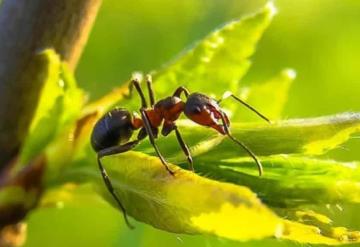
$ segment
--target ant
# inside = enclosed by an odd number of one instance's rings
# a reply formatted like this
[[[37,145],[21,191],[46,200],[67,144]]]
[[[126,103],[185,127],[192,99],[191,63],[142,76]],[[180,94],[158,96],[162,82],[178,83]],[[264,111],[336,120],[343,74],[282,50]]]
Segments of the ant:
[[[266,121],[270,120],[260,113],[254,108],[231,93],[225,93],[221,100],[215,100],[201,93],[190,93],[185,87],[181,86],[175,90],[172,96],[167,97],[156,102],[152,86],[152,80],[149,74],[146,79],[150,102],[149,108],[138,79],[132,79],[129,86],[130,96],[134,86],[141,99],[140,117],[134,116],[127,110],[123,108],[116,108],[106,113],[95,125],[91,137],[91,144],[93,148],[97,153],[97,161],[103,179],[108,190],[116,201],[123,213],[126,224],[131,228],[134,228],[128,221],[125,208],[116,194],[112,184],[101,162],[101,157],[122,153],[132,149],[148,136],[151,144],[155,150],[161,162],[170,175],[174,175],[174,171],[172,171],[156,145],[155,140],[158,136],[158,128],[162,125],[161,135],[167,136],[174,130],[179,144],[187,158],[191,170],[194,171],[192,158],[188,147],[184,141],[175,123],[180,116],[182,112],[191,120],[200,125],[212,128],[221,134],[226,136],[234,142],[242,147],[255,162],[258,168],[260,177],[263,171],[261,163],[252,151],[241,142],[231,135],[229,128],[230,122],[224,111],[220,108],[219,103],[226,98],[231,97],[251,110]],[[134,131],[140,129],[137,136],[136,140],[129,141]],[[181,97],[182,93],[186,98],[186,102],[182,101]]]

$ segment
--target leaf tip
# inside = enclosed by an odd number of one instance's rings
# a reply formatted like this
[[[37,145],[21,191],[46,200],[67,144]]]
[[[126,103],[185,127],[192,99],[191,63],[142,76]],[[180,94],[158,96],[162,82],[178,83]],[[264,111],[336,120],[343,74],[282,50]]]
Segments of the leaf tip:
[[[58,54],[56,53],[54,49],[48,48],[44,48],[46,49],[40,49],[35,52],[35,55],[39,57],[47,59],[49,61],[58,61],[56,62],[60,63],[60,58]]]
[[[278,12],[278,11],[273,1],[269,1],[265,6],[265,10],[269,13],[269,15],[271,18],[277,14]]]

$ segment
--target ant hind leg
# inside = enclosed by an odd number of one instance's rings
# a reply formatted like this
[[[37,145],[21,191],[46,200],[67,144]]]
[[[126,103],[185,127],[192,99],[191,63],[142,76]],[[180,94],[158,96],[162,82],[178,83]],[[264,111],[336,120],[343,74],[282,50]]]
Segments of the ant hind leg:
[[[122,212],[126,223],[128,227],[132,229],[134,228],[130,223],[127,216],[125,207],[123,205],[120,200],[118,196],[104,167],[101,162],[102,157],[111,155],[125,152],[130,150],[134,148],[139,142],[138,140],[130,142],[129,142],[123,145],[115,146],[104,149],[99,151],[98,154],[97,160],[100,171],[105,184],[108,190],[116,201]]]

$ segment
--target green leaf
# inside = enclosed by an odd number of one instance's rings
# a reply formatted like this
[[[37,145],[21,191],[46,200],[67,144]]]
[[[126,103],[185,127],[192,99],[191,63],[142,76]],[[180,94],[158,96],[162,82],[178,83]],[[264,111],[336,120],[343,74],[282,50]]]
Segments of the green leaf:
[[[85,96],[84,91],[77,86],[77,83],[73,74],[69,69],[67,64],[63,62],[61,65],[61,82],[63,85],[63,106],[64,110],[61,116],[61,121],[60,125],[63,127],[73,124],[80,114],[84,105],[85,100]]]
[[[155,91],[161,96],[167,95],[177,87],[183,85],[188,86],[190,91],[199,91],[207,93],[212,93],[217,92],[219,88],[223,89],[230,90],[236,93],[239,80],[244,76],[250,65],[249,57],[253,54],[257,42],[266,28],[270,23],[276,11],[272,3],[269,3],[263,10],[253,15],[226,24],[221,28],[213,32],[203,39],[192,49],[188,51],[174,62],[155,74],[155,83],[156,87]]]
[[[254,107],[262,113],[268,118],[273,121],[280,118],[284,107],[287,101],[288,96],[288,92],[292,83],[296,76],[296,72],[291,69],[285,69],[277,75],[270,79],[262,83],[257,84],[253,84],[247,87],[241,88],[241,92],[240,94],[242,99],[249,104]],[[245,121],[264,121],[246,108],[236,103],[236,108],[232,108],[231,116],[232,114],[231,120],[244,122]],[[226,108],[226,102],[224,102]]]
[[[171,169],[176,172],[174,177],[168,174],[158,158],[149,156],[136,152],[127,153],[103,158],[102,161],[117,192],[128,213],[136,219],[161,229],[171,232],[193,234],[209,234],[235,240],[241,240],[258,239],[271,236],[303,243],[322,244],[334,245],[360,242],[360,232],[350,231],[346,228],[333,226],[331,220],[325,216],[314,212],[296,211],[283,209],[283,219],[273,213],[246,187],[208,179],[171,165]],[[94,167],[80,166],[67,170],[64,176],[72,182],[91,183],[104,198],[116,206],[105,187],[97,169],[94,163]],[[48,205],[62,199],[58,195],[46,200]],[[220,168],[218,176],[222,181],[227,178],[227,174],[222,174]],[[239,184],[244,176],[238,176]],[[286,192],[276,197],[286,196]],[[201,166],[206,172],[205,166]],[[276,213],[280,211],[276,208]],[[290,213],[295,213],[291,217]]]
[[[251,149],[257,156],[264,156],[278,154],[297,154],[318,155],[335,148],[349,139],[350,135],[360,131],[360,113],[343,113],[335,115],[315,118],[284,120],[271,123],[232,123],[230,127],[233,135]],[[243,149],[224,136],[220,135],[211,129],[196,125],[188,121],[178,121],[179,128],[186,142],[191,148],[191,152],[196,161],[202,160],[207,161],[219,160],[247,156]],[[178,143],[174,134],[164,137],[160,137],[157,142],[162,152],[173,161],[177,162],[185,162],[185,157],[181,151]],[[149,142],[144,142],[136,149],[144,152],[154,154],[154,151]]]
[[[264,175],[259,177],[255,168],[254,162],[248,158],[236,159],[230,160],[226,162],[204,162],[200,161],[196,166],[197,171],[215,179],[233,183],[248,187],[253,191],[268,205],[274,207],[298,207],[311,204],[323,205],[328,204],[351,203],[360,203],[360,189],[359,185],[360,177],[360,167],[358,162],[340,162],[329,160],[312,159],[305,157],[295,157],[285,155],[262,157],[262,163],[264,167]]]
[[[284,233],[281,238],[290,240],[295,241],[301,243],[316,244],[335,245],[339,245],[353,243],[360,243],[360,231],[351,231],[344,227],[336,227],[332,226],[331,222],[323,222],[318,219],[324,218],[324,216],[316,214],[318,216],[314,217],[312,213],[311,218],[316,220],[312,222],[309,219],[310,217],[304,217],[306,221],[303,223],[288,220],[284,220]]]
[[[22,149],[20,157],[20,164],[26,164],[30,160],[40,153],[61,133],[67,128],[71,127],[74,123],[79,115],[84,102],[84,93],[77,86],[74,78],[68,69],[66,64],[61,63],[59,56],[51,49],[47,49],[38,54],[39,59],[43,59],[46,66],[46,72],[44,76],[44,80],[43,87],[38,104],[37,109],[31,124],[29,132]]]
[[[25,164],[27,163],[39,153],[40,153],[44,146],[46,146],[55,135],[56,130],[58,126],[57,120],[62,111],[61,96],[63,92],[60,83],[60,70],[61,64],[59,56],[52,49],[47,49],[37,55],[38,59],[44,60],[45,68],[46,66],[43,87],[38,104],[34,117],[31,124],[29,132],[22,149],[20,159],[20,163]]]
[[[115,188],[126,208],[128,213],[138,220],[152,225],[158,228],[172,232],[193,234],[206,233],[238,240],[256,239],[276,235],[281,228],[280,220],[266,207],[262,204],[255,194],[245,187],[223,183],[201,177],[189,171],[183,170],[171,165],[171,169],[176,170],[176,176],[172,176],[166,171],[157,157],[152,157],[136,152],[128,152],[127,154],[103,158],[103,163],[107,170]],[[92,183],[102,190],[103,195],[113,203],[113,199],[109,197],[109,193],[105,188],[99,172],[95,166],[84,170],[73,169],[66,175],[72,177],[74,182],[79,179]],[[80,179],[78,172],[82,174]]]
[[[299,153],[311,155],[318,155],[334,148],[348,140],[351,134],[359,132],[360,128],[360,113],[343,113],[337,115],[305,119],[300,119],[283,121],[279,121],[272,124],[253,125],[251,129],[248,127],[235,124],[232,127],[232,131],[235,136],[249,146],[256,154],[261,155],[286,154]],[[224,141],[221,146],[222,157],[230,156],[235,157],[236,150],[233,144],[228,141]],[[217,147],[214,151],[219,150]]]

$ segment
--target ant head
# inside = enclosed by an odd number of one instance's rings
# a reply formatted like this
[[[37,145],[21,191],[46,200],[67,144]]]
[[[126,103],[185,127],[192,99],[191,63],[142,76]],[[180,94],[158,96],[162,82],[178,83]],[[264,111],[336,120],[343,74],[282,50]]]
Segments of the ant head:
[[[224,111],[220,107],[217,102],[217,101],[205,95],[198,93],[192,93],[188,98],[186,102],[184,112],[187,117],[193,121],[201,125],[210,127],[216,130],[222,134],[226,134],[230,123],[228,118]]]

